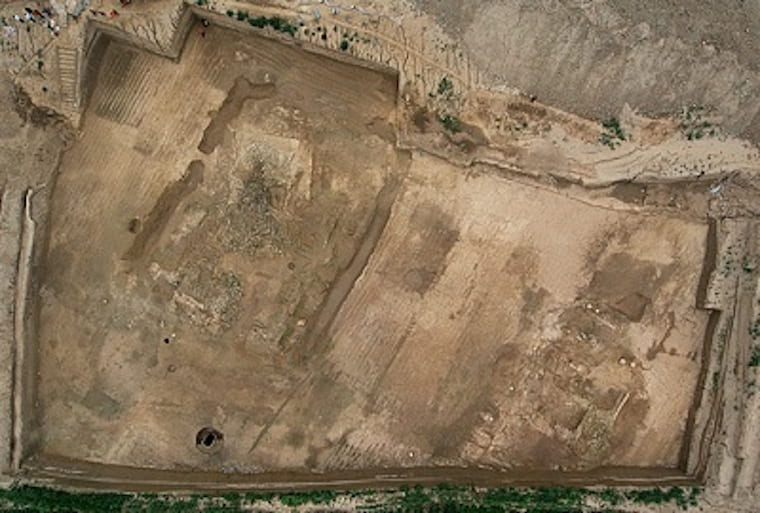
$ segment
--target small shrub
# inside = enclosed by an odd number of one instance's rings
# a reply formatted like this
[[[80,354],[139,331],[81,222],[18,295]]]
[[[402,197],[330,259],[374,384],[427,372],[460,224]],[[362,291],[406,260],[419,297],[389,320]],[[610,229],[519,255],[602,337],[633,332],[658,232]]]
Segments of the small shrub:
[[[760,346],[755,346],[752,351],[751,356],[750,354],[749,366],[752,367],[759,367],[760,365]]]
[[[348,40],[344,39],[343,39],[340,44],[340,50],[345,51],[347,51],[349,47],[349,43]]]
[[[621,142],[626,140],[626,135],[621,126],[618,119],[615,117],[611,117],[601,122],[603,131],[599,138],[599,142],[612,149],[615,149]]]
[[[718,127],[709,121],[703,119],[704,115],[707,114],[707,109],[701,106],[693,105],[686,108],[682,109],[679,126],[684,136],[689,140],[699,140],[706,136],[716,136]]]
[[[247,21],[252,27],[259,28],[271,27],[274,30],[294,36],[298,32],[298,27],[290,23],[285,19],[277,17],[272,17],[261,16],[257,17],[247,17]]]
[[[440,122],[446,130],[452,133],[456,133],[461,132],[462,129],[461,122],[458,118],[449,114],[444,114],[439,117]]]
[[[439,82],[437,90],[437,94],[440,96],[444,95],[449,96],[453,91],[453,84],[451,80],[445,75]]]
[[[617,138],[624,141],[626,138],[625,134],[621,127],[618,118],[612,117],[602,122],[602,126],[609,132],[610,132]]]

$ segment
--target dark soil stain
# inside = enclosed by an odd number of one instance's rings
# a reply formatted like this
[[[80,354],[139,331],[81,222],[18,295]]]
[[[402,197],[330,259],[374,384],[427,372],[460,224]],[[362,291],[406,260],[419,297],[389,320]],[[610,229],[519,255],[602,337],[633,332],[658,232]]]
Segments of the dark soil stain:
[[[533,325],[536,316],[550,293],[545,289],[541,287],[537,289],[528,287],[524,287],[522,294],[523,304],[521,308],[520,317],[520,329],[523,330]]]
[[[410,228],[403,246],[408,248],[410,257],[403,265],[403,269],[399,269],[401,275],[403,287],[409,291],[424,294],[445,269],[447,256],[459,237],[459,231],[454,228],[454,220],[439,207],[432,204],[423,204],[417,206],[411,217]]]
[[[184,198],[195,190],[203,181],[203,175],[205,167],[202,161],[194,160],[189,165],[183,177],[178,181],[167,186],[161,194],[142,225],[141,230],[137,233],[131,246],[124,255],[124,260],[136,260],[148,254],[159,240],[171,217]]]
[[[256,100],[270,98],[276,93],[276,86],[272,83],[253,84],[244,77],[238,77],[218,111],[212,114],[210,122],[204,132],[203,137],[198,147],[200,151],[209,155],[223,140],[230,122],[237,118],[247,100]]]
[[[639,260],[625,253],[618,253],[609,256],[594,275],[588,290],[591,297],[601,300],[633,322],[639,322],[643,316],[652,296],[656,293],[661,283],[669,276],[672,271],[668,266],[659,266],[651,262]]]

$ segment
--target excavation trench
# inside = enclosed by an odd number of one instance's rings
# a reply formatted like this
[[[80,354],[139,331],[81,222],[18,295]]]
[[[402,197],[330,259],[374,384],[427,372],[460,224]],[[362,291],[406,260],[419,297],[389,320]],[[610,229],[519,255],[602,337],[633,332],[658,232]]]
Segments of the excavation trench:
[[[338,312],[352,289],[354,284],[364,270],[381,236],[390,216],[392,207],[400,188],[400,184],[394,180],[385,184],[378,194],[376,207],[372,217],[362,238],[359,247],[346,268],[342,271],[334,282],[318,311],[317,315],[313,317],[307,325],[305,334],[295,354],[296,360],[302,360],[311,355],[319,353],[319,346],[325,344],[331,326]]]

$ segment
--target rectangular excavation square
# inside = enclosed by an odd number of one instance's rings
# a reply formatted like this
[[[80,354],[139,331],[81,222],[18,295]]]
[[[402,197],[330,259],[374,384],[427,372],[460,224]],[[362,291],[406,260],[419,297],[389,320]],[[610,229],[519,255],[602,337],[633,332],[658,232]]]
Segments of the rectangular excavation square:
[[[448,466],[546,470],[583,470],[609,466],[677,468],[700,366],[707,314],[694,307],[708,226],[662,212],[642,211],[601,194],[579,188],[559,189],[497,175],[483,168],[462,169],[420,152],[399,151],[394,144],[396,77],[258,37],[245,37],[212,25],[203,37],[194,29],[177,64],[115,42],[104,45],[82,126],[83,134],[64,157],[52,202],[50,242],[42,279],[39,320],[39,453],[45,457],[156,469],[250,473]]]

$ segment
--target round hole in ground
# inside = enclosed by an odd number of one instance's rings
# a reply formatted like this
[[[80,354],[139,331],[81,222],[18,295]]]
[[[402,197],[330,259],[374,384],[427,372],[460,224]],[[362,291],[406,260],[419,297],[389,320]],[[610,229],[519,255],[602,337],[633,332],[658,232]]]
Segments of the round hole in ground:
[[[221,448],[223,440],[223,436],[221,432],[211,427],[205,427],[198,431],[196,438],[196,447],[203,452],[216,452]]]
[[[163,341],[165,344],[169,344],[170,343],[170,339],[167,337],[163,339]]]
[[[140,220],[138,218],[134,218],[129,221],[128,226],[128,231],[131,233],[135,234],[140,230],[141,224]]]

